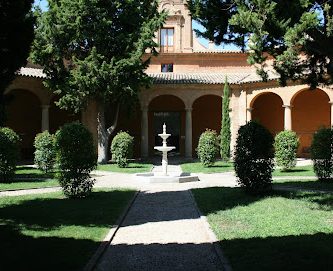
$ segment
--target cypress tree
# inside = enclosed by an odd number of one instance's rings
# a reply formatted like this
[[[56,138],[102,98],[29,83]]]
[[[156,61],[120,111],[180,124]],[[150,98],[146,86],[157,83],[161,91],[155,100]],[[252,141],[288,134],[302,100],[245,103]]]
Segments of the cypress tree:
[[[220,151],[221,157],[224,161],[228,161],[230,158],[230,145],[231,135],[230,126],[229,105],[229,93],[230,93],[228,81],[226,76],[224,87],[223,99],[222,104],[222,121],[220,139],[221,137],[220,146]]]

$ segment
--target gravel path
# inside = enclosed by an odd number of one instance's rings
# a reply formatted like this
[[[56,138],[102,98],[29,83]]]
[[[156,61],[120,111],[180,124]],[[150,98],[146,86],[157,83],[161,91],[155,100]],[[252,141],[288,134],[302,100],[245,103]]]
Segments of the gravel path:
[[[172,270],[189,270],[193,271],[200,270],[222,270],[222,264],[215,250],[212,240],[209,235],[204,221],[199,215],[189,191],[171,191],[160,189],[150,189],[149,191],[141,192],[138,196],[120,228],[99,263],[96,269],[97,271],[112,270],[138,270],[142,271],[155,270],[167,271]]]

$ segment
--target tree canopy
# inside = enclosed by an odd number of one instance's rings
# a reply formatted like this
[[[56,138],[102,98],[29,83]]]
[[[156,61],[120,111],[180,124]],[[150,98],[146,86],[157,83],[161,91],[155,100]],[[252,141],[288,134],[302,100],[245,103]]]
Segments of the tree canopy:
[[[26,64],[30,49],[30,46],[33,39],[34,25],[35,18],[31,10],[33,2],[33,0],[1,0],[0,5],[0,125],[4,121],[3,110],[3,93],[6,88],[15,77],[15,73],[18,69]]]
[[[259,64],[258,73],[267,80],[267,61],[269,55],[274,57],[274,68],[281,75],[280,82],[285,85],[288,79],[297,80],[303,80],[314,88],[319,84],[331,84],[333,79],[333,18],[332,1],[296,0],[219,0],[188,0],[189,8],[194,18],[200,22],[206,29],[198,33],[216,43],[232,43],[244,49],[248,46],[249,52],[249,64]]]
[[[161,27],[165,17],[164,13],[158,13],[158,2],[154,0],[115,0],[111,1],[97,0],[49,0],[49,9],[40,16],[36,33],[36,37],[33,48],[32,59],[44,67],[44,71],[48,77],[47,86],[60,96],[59,107],[66,109],[71,109],[77,112],[85,108],[90,100],[95,100],[99,106],[99,115],[98,124],[99,140],[103,141],[103,149],[107,149],[107,143],[112,129],[105,129],[104,110],[105,104],[109,102],[126,105],[137,99],[137,93],[140,87],[149,84],[151,79],[144,72],[150,59],[143,61],[142,56],[148,49],[154,54],[156,45],[153,39],[156,31]]]

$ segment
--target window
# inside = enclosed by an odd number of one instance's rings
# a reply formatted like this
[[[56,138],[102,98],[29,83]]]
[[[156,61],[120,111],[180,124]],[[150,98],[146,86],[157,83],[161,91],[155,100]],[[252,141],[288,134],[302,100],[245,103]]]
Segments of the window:
[[[160,40],[161,52],[173,52],[174,50],[174,28],[162,28],[160,34]]]
[[[173,64],[171,63],[167,64],[161,64],[161,72],[173,72]]]

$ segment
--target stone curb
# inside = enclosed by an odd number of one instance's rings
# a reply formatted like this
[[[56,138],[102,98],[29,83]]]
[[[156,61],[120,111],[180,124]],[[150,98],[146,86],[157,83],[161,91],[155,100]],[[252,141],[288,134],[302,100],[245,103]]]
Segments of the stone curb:
[[[94,254],[83,269],[83,271],[93,271],[97,264],[108,247],[110,245],[121,225],[125,219],[129,211],[133,205],[136,199],[140,192],[141,191],[137,191],[130,202],[127,205],[123,212],[112,227],[99,246]]]
[[[208,235],[211,240],[211,242],[218,257],[222,265],[224,271],[232,271],[232,268],[228,259],[227,259],[218,243],[219,242],[215,234],[211,228],[207,220],[206,216],[203,215],[198,207],[198,206],[192,193],[191,190],[188,190],[188,192],[194,204],[195,209],[203,223],[206,229]]]

